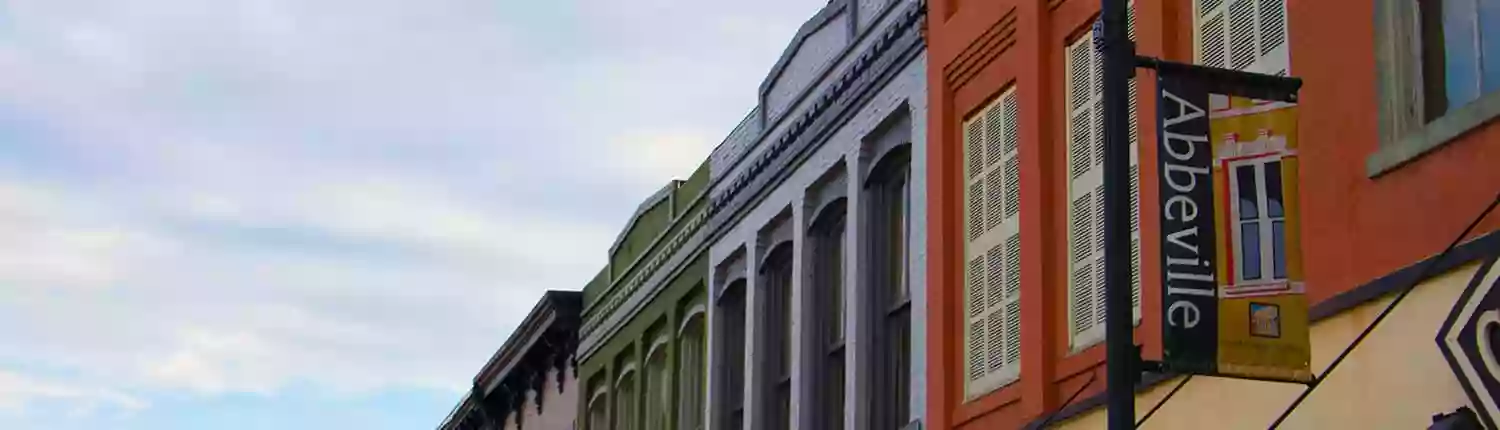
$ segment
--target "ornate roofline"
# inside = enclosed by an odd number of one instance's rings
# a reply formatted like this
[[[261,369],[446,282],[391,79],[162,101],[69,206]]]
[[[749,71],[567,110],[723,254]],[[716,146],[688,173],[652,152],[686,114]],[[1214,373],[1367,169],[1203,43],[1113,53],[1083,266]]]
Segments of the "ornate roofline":
[[[679,188],[684,181],[683,180],[674,178],[640,204],[638,206],[625,226],[617,235],[615,240],[609,249],[609,254],[612,256],[616,253],[625,240],[639,221],[647,212],[672,196],[673,192]]]
[[[845,68],[833,82],[832,86],[818,96],[809,107],[797,115],[787,130],[765,150],[759,153],[747,168],[732,180],[724,191],[713,196],[709,209],[711,235],[715,235],[736,215],[747,206],[750,199],[766,190],[771,184],[771,177],[784,170],[798,157],[833,130],[849,115],[852,107],[884,83],[893,63],[907,55],[907,49],[923,46],[919,29],[920,22],[926,14],[926,1],[917,1],[895,12],[900,14],[895,22],[883,29],[872,45],[859,54],[850,66]]]
[[[771,88],[784,72],[786,68],[807,39],[832,21],[847,9],[850,9],[848,0],[832,0],[801,25],[791,41],[763,80],[758,89],[758,93],[763,97]]]
[[[568,367],[576,368],[575,358],[582,303],[582,293],[577,291],[548,290],[474,378],[472,388],[443,422],[439,429],[459,429],[476,428],[479,422],[503,422],[507,416],[518,411],[528,399],[526,392],[532,391],[540,392],[550,369],[556,369],[557,387],[561,392]],[[539,395],[532,398],[540,411],[544,396]]]

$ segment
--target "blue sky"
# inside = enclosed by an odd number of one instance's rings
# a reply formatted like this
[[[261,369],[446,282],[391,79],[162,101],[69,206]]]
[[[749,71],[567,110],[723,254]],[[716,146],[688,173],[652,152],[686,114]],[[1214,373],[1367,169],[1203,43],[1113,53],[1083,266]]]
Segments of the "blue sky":
[[[754,104],[756,87],[801,22],[827,1],[586,0],[528,2],[493,0],[0,0],[0,429],[168,429],[427,428],[437,424],[544,289],[578,289],[603,265],[608,245],[636,205],[670,178],[686,176]]]

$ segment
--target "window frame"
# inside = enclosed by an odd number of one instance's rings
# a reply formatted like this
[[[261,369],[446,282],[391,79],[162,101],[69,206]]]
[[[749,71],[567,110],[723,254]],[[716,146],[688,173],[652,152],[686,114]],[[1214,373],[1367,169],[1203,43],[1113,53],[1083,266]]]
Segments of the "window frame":
[[[997,97],[963,120],[965,180],[963,221],[968,229],[964,240],[965,287],[962,292],[963,326],[963,363],[965,401],[971,401],[1014,383],[1020,379],[1020,265],[1021,242],[1020,157],[1020,108],[1017,88],[1013,84],[1001,91]],[[999,322],[999,326],[990,327],[992,319]],[[1002,298],[995,301],[992,296],[998,293]],[[1015,360],[1011,360],[1012,349],[1016,352]],[[1001,342],[991,342],[998,335]]]
[[[808,317],[816,326],[825,328],[816,333],[809,344],[814,354],[808,354],[813,377],[817,382],[811,384],[813,403],[823,407],[803,409],[812,413],[811,421],[816,428],[842,429],[846,420],[844,415],[847,398],[844,385],[848,368],[846,349],[848,332],[844,325],[848,310],[845,302],[848,292],[847,268],[848,264],[848,202],[846,198],[839,197],[821,207],[815,214],[806,234],[812,252],[808,253],[810,289],[814,298]]]
[[[642,389],[640,395],[644,401],[637,408],[641,413],[645,428],[660,428],[667,427],[671,422],[674,410],[671,397],[673,384],[677,381],[673,377],[675,368],[672,364],[672,358],[668,352],[672,337],[663,330],[653,340],[643,363],[644,368],[641,379]],[[659,394],[650,392],[653,387],[664,391],[667,398],[661,399]],[[659,356],[662,367],[658,369],[654,365]],[[656,426],[655,418],[659,418],[665,421]],[[654,400],[662,400],[662,404],[655,404]],[[661,374],[656,374],[659,370]]]
[[[758,268],[759,289],[765,296],[761,324],[757,331],[765,350],[755,354],[762,359],[758,371],[760,382],[760,395],[767,410],[759,416],[766,418],[761,428],[770,430],[791,427],[792,380],[794,363],[793,350],[796,334],[793,330],[792,300],[793,284],[795,278],[793,241],[785,240],[772,245]]]
[[[640,420],[638,413],[640,409],[638,382],[641,373],[637,367],[633,356],[628,356],[613,384],[614,401],[612,417],[614,430],[636,430]]]
[[[715,380],[712,384],[721,387],[714,391],[714,408],[718,410],[711,417],[717,428],[727,430],[745,429],[745,421],[747,376],[745,354],[748,350],[748,339],[745,339],[750,321],[748,313],[748,281],[740,274],[736,274],[725,285],[715,300],[716,312],[723,312],[724,322],[716,325],[720,340],[714,343],[719,347],[714,359],[724,361],[715,365],[720,371],[711,373]],[[736,264],[729,267],[743,267]],[[738,324],[731,328],[730,323]],[[726,315],[732,312],[738,315]]]
[[[878,430],[895,430],[907,425],[912,417],[910,409],[911,389],[912,298],[911,293],[911,236],[913,225],[913,180],[911,142],[902,142],[883,153],[870,170],[863,187],[867,198],[863,204],[868,221],[863,228],[870,246],[863,250],[866,254],[864,268],[869,277],[867,296],[863,301],[869,309],[865,312],[873,323],[874,341],[870,347],[874,358],[873,414],[871,428]],[[896,258],[888,251],[893,247],[890,242],[881,242],[886,232],[898,229],[885,218],[891,215],[901,216],[899,232],[901,242],[899,272],[880,260]],[[893,201],[902,208],[896,209],[889,206]],[[899,183],[899,197],[895,190]],[[898,327],[901,333],[893,333]]]
[[[1066,302],[1069,355],[1081,353],[1104,342],[1106,329],[1102,319],[1104,286],[1103,216],[1104,186],[1102,160],[1104,149],[1103,125],[1102,54],[1091,46],[1093,40],[1087,32],[1066,41],[1062,46],[1065,126],[1063,139],[1066,167],[1062,173],[1066,186],[1065,203],[1066,235]],[[1138,112],[1139,92],[1135,77],[1131,77],[1128,84],[1128,109],[1131,146],[1130,154],[1131,226],[1133,325],[1138,327],[1142,321],[1141,297],[1144,284],[1139,275],[1142,264],[1140,214],[1141,201],[1139,116]],[[1073,85],[1074,49],[1086,50],[1084,56],[1089,62],[1089,67],[1081,70],[1086,74],[1087,87],[1080,93]],[[1092,216],[1085,236],[1090,242],[1084,257],[1078,257],[1079,236],[1075,234],[1074,221],[1080,213]],[[1080,274],[1087,276],[1089,320],[1087,324],[1078,324],[1079,297],[1077,293]],[[1076,121],[1084,112],[1089,112],[1090,125],[1089,142],[1076,143],[1073,130],[1080,124]],[[1090,162],[1081,174],[1074,174],[1075,152],[1090,155]],[[1134,39],[1135,1],[1127,3],[1127,34]],[[1089,210],[1077,212],[1080,202],[1089,206]],[[1076,94],[1084,97],[1075,108]],[[1084,145],[1082,151],[1075,151],[1074,145]],[[1196,33],[1198,15],[1193,14]]]
[[[1426,120],[1419,5],[1413,0],[1375,0],[1375,36],[1377,83],[1377,101],[1379,108],[1380,140],[1378,149],[1366,158],[1366,175],[1371,178],[1377,178],[1457,140],[1466,133],[1482,127],[1500,117],[1500,91],[1481,93],[1477,99],[1465,105],[1449,108],[1445,114],[1430,121]]]
[[[707,334],[706,306],[699,302],[689,307],[684,313],[682,321],[675,331],[675,339],[679,347],[673,367],[676,387],[676,402],[673,406],[677,415],[676,427],[681,430],[702,430],[708,425],[703,408],[707,401],[707,382],[710,377],[708,362],[709,349]],[[696,356],[698,369],[688,369],[686,361],[692,345],[690,338],[697,343],[698,351]],[[697,377],[692,380],[696,385],[688,387],[689,379],[683,377],[691,370],[697,370]],[[687,396],[694,393],[697,398],[689,402]],[[689,420],[695,421],[696,426],[689,427]]]
[[[607,430],[611,428],[612,424],[612,403],[609,397],[608,384],[600,383],[593,391],[587,403],[586,409],[588,413],[586,424],[588,430]],[[595,416],[596,413],[602,416]]]

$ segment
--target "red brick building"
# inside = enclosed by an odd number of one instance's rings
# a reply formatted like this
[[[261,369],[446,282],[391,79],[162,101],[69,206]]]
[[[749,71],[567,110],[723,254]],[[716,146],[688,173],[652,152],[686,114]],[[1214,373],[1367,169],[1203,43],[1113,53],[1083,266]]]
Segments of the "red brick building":
[[[1099,165],[1094,146],[1099,144],[1097,55],[1086,45],[1100,5],[1097,0],[930,0],[928,7],[929,180],[928,427],[937,430],[1022,428],[1060,410],[1050,425],[1100,426],[1104,352],[1092,278],[1099,213],[1093,210]],[[1288,196],[1300,205],[1307,296],[1312,304],[1313,372],[1318,375],[1412,274],[1412,268],[1441,251],[1500,190],[1500,74],[1500,12],[1489,1],[1413,0],[1133,0],[1133,35],[1141,55],[1269,73],[1285,72],[1305,80],[1300,96],[1300,195]],[[1431,416],[1469,403],[1432,340],[1472,274],[1482,272],[1500,216],[1484,220],[1457,257],[1441,262],[1442,274],[1423,283],[1288,422],[1288,428],[1340,426],[1377,419],[1420,425]],[[1135,337],[1149,359],[1160,357],[1159,262],[1154,74],[1139,70],[1133,104],[1139,201],[1136,218],[1141,318]],[[1297,393],[1296,386],[1196,378],[1153,419],[1152,427],[1264,428]],[[1139,395],[1138,414],[1162,396],[1168,378],[1146,378],[1154,384]],[[1390,394],[1407,383],[1424,384],[1421,402]],[[1360,396],[1365,406],[1353,410],[1332,398],[1341,395]],[[1404,352],[1397,362],[1380,348]]]

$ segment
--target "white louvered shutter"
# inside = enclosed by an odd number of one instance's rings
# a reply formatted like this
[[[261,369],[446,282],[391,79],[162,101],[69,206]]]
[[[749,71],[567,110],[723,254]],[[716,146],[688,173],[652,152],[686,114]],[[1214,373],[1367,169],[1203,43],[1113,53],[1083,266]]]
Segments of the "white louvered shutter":
[[[1228,68],[1266,74],[1287,75],[1289,71],[1289,53],[1287,45],[1287,19],[1285,0],[1195,0],[1195,30],[1196,62],[1207,66]]]
[[[1066,48],[1065,80],[1067,87],[1068,198],[1069,324],[1072,349],[1081,349],[1104,339],[1105,302],[1104,233],[1104,186],[1103,179],[1104,135],[1102,57],[1094,48],[1092,38],[1086,35]],[[1133,315],[1135,322],[1139,324],[1141,287],[1140,275],[1139,170],[1139,129],[1137,123],[1137,85],[1134,78],[1129,83],[1130,193],[1131,260]],[[1132,4],[1128,9],[1127,32],[1133,40],[1135,19]]]
[[[987,393],[1019,377],[1020,349],[1020,226],[1018,105],[1013,88],[964,123],[966,241],[965,252],[967,286],[965,291],[966,315],[965,344],[966,392],[971,397]]]

